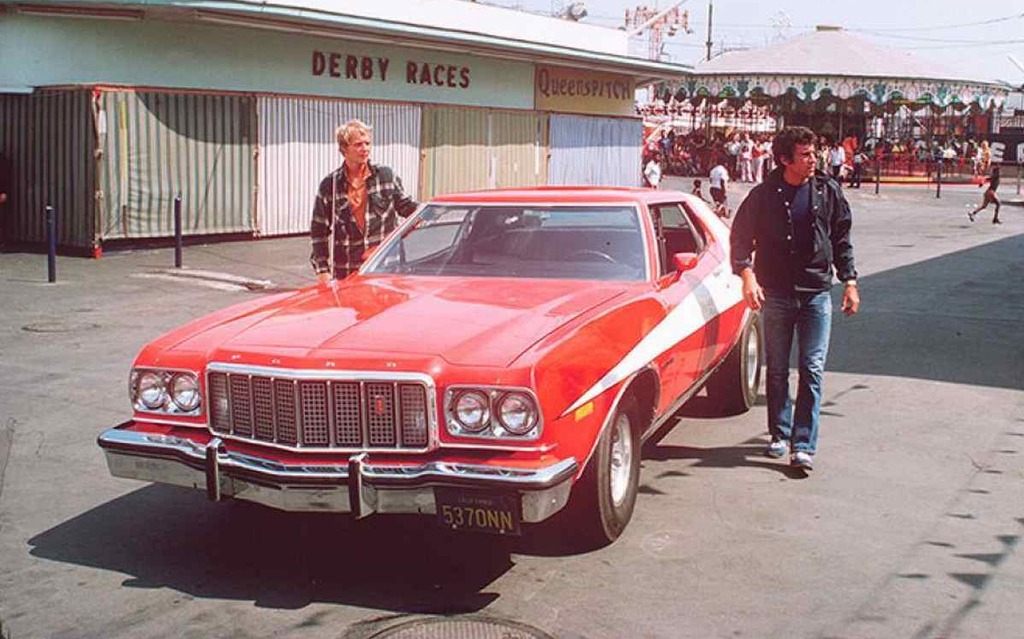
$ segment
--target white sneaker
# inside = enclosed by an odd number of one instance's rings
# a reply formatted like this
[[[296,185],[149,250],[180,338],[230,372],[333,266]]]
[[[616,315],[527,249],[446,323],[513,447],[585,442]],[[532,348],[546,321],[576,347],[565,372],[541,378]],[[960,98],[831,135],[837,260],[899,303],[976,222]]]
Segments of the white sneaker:
[[[792,454],[790,460],[791,466],[803,469],[803,470],[808,471],[813,470],[813,456],[809,453],[802,451],[797,451]]]
[[[778,440],[772,440],[766,450],[766,456],[774,458],[780,458],[785,456],[789,449],[789,441],[780,439]]]

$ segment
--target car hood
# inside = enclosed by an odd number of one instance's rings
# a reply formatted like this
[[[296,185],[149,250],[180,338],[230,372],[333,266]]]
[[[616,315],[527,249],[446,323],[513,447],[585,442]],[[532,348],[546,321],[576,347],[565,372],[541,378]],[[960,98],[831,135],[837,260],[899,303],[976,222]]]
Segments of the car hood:
[[[506,367],[538,340],[584,313],[624,293],[627,283],[548,280],[417,278],[362,278],[358,276],[332,287],[304,290],[259,309],[225,320],[179,342],[175,348],[185,350],[233,350],[253,353],[265,349],[311,358],[366,354],[438,356],[455,365]]]

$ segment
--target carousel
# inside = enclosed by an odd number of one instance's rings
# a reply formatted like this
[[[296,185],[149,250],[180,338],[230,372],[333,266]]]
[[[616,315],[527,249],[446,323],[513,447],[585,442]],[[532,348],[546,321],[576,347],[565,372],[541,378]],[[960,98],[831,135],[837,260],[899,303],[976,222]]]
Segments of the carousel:
[[[640,108],[650,131],[671,129],[676,136],[703,137],[706,145],[714,138],[744,134],[763,137],[786,125],[806,125],[829,142],[854,139],[859,146],[871,150],[884,148],[886,156],[894,158],[885,171],[915,173],[930,171],[929,162],[937,151],[951,148],[964,165],[973,165],[984,141],[1009,90],[1002,84],[964,77],[905,51],[881,46],[836,27],[819,27],[814,31],[765,48],[726,53],[696,66],[694,74],[673,84],[662,84],[656,91],[657,98]]]

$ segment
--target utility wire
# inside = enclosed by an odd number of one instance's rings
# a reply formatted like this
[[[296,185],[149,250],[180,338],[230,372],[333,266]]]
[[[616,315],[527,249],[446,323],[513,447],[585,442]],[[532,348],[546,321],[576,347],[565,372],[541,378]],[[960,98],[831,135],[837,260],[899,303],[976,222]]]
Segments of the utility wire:
[[[954,39],[896,35],[890,35],[868,31],[861,32],[877,37],[893,39],[921,41],[922,42],[929,42],[953,44],[984,44],[996,41],[988,40]],[[1000,42],[1007,43],[1017,43],[1023,40],[1006,40]]]
[[[982,41],[973,43],[934,45],[929,45],[906,47],[898,47],[904,49],[920,50],[927,49],[938,49],[955,48],[976,47],[1001,46],[1024,44],[1024,40],[1003,40],[999,41]]]
[[[961,23],[949,25],[922,27],[900,27],[878,28],[851,28],[846,30],[852,31],[865,32],[867,33],[887,31],[892,32],[923,31],[951,29],[958,29],[967,27],[988,25],[1012,20],[1016,20],[1024,18],[1024,13],[1007,16],[970,23]]]

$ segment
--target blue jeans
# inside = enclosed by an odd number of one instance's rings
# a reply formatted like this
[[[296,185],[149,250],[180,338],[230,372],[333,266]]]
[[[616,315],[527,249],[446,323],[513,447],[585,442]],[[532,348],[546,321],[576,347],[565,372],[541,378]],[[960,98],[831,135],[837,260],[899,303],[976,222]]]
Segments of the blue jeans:
[[[832,307],[831,293],[827,290],[813,293],[767,291],[763,310],[767,371],[768,429],[773,439],[790,440],[792,451],[816,453],[823,378],[830,334]],[[799,377],[795,408],[789,393],[789,365],[794,335],[797,339],[797,361]]]

